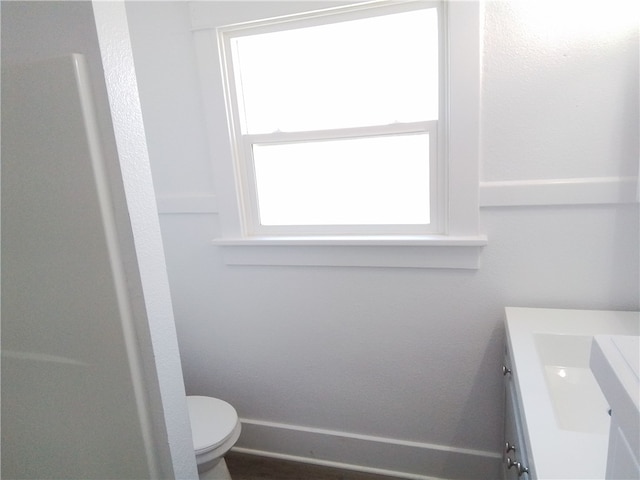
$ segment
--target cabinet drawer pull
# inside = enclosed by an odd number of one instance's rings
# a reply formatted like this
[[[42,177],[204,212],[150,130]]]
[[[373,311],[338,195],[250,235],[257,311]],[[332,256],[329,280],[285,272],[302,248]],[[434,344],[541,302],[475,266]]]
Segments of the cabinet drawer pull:
[[[511,442],[506,442],[505,447],[505,453],[515,452],[516,451],[516,447],[515,445],[510,443]]]
[[[517,461],[513,461],[510,457],[507,457],[507,468],[510,469],[513,467],[515,467],[519,478],[521,476],[524,474],[529,472],[529,469],[523,465],[522,464],[522,463]]]
[[[504,377],[505,376],[512,373],[511,368],[510,370],[507,366],[503,365],[502,368],[502,372]]]

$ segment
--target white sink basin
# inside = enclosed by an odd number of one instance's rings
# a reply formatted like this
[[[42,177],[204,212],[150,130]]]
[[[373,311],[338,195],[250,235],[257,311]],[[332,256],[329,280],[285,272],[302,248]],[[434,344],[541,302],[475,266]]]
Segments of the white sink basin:
[[[583,335],[539,334],[534,334],[534,342],[544,370],[544,374],[554,412],[555,419],[560,429],[582,432],[599,433],[607,433],[609,426],[608,404],[589,366],[590,354],[593,336]]]

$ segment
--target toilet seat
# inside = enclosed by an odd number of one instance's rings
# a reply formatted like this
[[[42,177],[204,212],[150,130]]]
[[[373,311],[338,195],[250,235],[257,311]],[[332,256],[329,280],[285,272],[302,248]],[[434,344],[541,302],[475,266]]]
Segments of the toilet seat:
[[[215,449],[224,443],[239,430],[239,423],[236,410],[229,404],[222,400],[215,398],[203,396],[187,396],[187,403],[189,414],[195,454],[199,455]]]

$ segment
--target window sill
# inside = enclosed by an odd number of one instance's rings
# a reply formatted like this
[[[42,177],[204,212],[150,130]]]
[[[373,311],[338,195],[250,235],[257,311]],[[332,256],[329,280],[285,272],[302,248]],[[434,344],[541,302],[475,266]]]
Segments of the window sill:
[[[481,251],[488,241],[485,236],[458,237],[435,236],[327,236],[220,238],[213,241],[214,245],[221,247],[224,262],[229,265],[298,266],[392,267],[401,268],[433,268],[478,269]]]

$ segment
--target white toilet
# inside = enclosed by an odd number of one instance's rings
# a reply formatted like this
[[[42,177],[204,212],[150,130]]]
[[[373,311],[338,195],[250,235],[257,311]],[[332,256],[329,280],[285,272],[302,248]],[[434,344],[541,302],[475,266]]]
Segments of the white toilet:
[[[237,413],[233,406],[222,400],[204,396],[187,396],[187,401],[197,465],[200,480],[232,480],[223,457],[226,453],[235,443],[240,435],[241,427]]]

